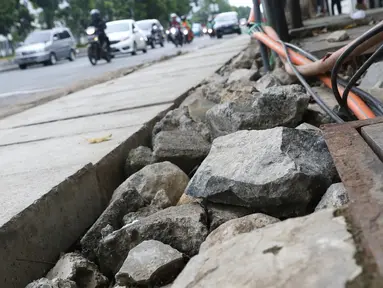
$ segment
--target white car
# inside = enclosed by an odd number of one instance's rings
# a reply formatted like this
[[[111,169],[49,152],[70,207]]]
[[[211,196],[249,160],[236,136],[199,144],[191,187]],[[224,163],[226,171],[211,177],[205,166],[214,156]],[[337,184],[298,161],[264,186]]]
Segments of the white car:
[[[113,53],[131,53],[132,55],[136,55],[137,51],[142,50],[145,54],[147,51],[146,37],[144,34],[137,26],[134,20],[119,20],[106,23],[107,26],[106,33],[109,39],[111,45],[111,49]]]

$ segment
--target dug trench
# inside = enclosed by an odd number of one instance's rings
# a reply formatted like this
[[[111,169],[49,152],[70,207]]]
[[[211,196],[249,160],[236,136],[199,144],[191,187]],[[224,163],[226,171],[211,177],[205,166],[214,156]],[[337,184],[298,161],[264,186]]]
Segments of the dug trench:
[[[347,193],[340,180],[319,127],[332,121],[310,98],[302,87],[277,64],[272,72],[263,72],[258,44],[252,42],[248,47],[208,79],[179,99],[172,108],[147,125],[132,142],[131,149],[123,149],[118,154],[126,159],[124,168],[115,158],[115,180],[98,178],[107,188],[119,178],[121,184],[113,193],[105,210],[76,243],[53,266],[44,277],[29,284],[27,288],[53,287],[58,288],[157,287],[345,287],[363,272],[354,257],[357,249],[344,217],[334,212],[348,203]],[[318,85],[315,89],[333,109],[336,104],[330,91]]]

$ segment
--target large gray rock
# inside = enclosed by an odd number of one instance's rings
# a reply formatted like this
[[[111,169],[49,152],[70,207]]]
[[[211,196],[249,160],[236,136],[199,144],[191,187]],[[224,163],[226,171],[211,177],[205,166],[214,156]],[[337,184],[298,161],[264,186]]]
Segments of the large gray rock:
[[[205,98],[204,96],[201,88],[198,88],[198,89],[185,99],[180,106],[181,107],[187,107],[191,119],[192,119],[197,122],[205,122],[206,120],[206,112],[215,105],[215,103]]]
[[[248,215],[253,213],[252,209],[246,208],[246,207],[227,205],[208,202],[206,204],[206,210],[208,215],[209,229],[210,232],[214,230],[226,222],[235,219]]]
[[[46,278],[42,278],[40,279],[35,281],[27,285],[25,288],[81,288],[83,287],[78,287],[74,281],[61,279],[56,279],[50,280]]]
[[[169,111],[163,119],[156,124],[153,130],[153,134],[152,139],[153,143],[155,141],[156,135],[163,131],[178,131],[196,133],[200,134],[204,139],[209,140],[210,138],[210,132],[208,127],[203,123],[192,120],[187,107],[182,107]]]
[[[151,149],[147,147],[142,146],[138,146],[140,147],[131,150],[127,159],[126,160],[125,169],[125,173],[127,177],[145,167],[146,166],[154,163],[154,160]]]
[[[145,218],[126,226],[114,232],[100,242],[98,253],[98,258],[100,265],[100,269],[107,275],[111,275],[118,272],[119,269],[128,255],[129,251],[145,240],[156,240],[169,245],[190,257],[198,253],[199,248],[201,244],[206,238],[208,234],[207,226],[207,218],[204,209],[198,204],[186,204],[165,209]]]
[[[260,78],[258,70],[250,69],[238,69],[236,70],[235,70],[231,73],[227,82],[227,84],[230,84],[234,82],[241,81],[255,81]]]
[[[349,198],[346,190],[343,184],[344,183],[337,183],[330,186],[315,209],[316,211],[327,208],[339,208],[345,205],[349,202]]]
[[[154,158],[158,161],[168,161],[175,164],[188,174],[198,165],[202,162],[209,152],[211,144],[198,133],[190,131],[182,131],[177,130],[173,131],[162,131],[155,136],[153,143]]]
[[[267,73],[258,80],[256,82],[254,85],[257,90],[261,92],[263,92],[267,89],[272,87],[281,85],[281,83],[273,74],[269,73]]]
[[[254,100],[254,97],[258,97],[259,93],[255,87],[254,82],[250,81],[238,81],[234,82],[221,92],[221,103],[230,102],[238,103],[242,103],[246,105],[251,105]]]
[[[284,68],[278,67],[272,71],[272,74],[278,81],[280,83],[283,85],[291,85],[297,83],[297,78],[287,73]]]
[[[177,277],[185,265],[183,254],[170,246],[155,240],[151,240],[143,242],[131,250],[118,273],[115,276],[117,284],[122,286],[133,285],[149,286],[169,284]]]
[[[250,45],[246,50],[242,52],[235,58],[231,64],[232,67],[236,69],[248,69],[252,68],[257,57],[261,56],[260,55],[259,45],[257,44],[253,44],[255,45]]]
[[[76,282],[77,286],[81,288],[105,288],[109,286],[109,282],[107,278],[100,273],[97,266],[79,254],[75,253],[69,253],[62,256],[56,264],[48,273],[45,277],[51,280],[58,278],[66,280],[70,280]]]
[[[309,99],[300,85],[291,85],[289,86],[275,87],[267,89],[262,93],[258,95],[254,95],[251,106],[247,101],[240,103],[229,102],[214,106],[206,114],[207,121],[213,138],[226,135],[241,130],[250,130],[254,129],[259,130],[273,128],[278,126],[295,127],[301,122],[308,105]]]
[[[172,288],[197,288],[214,287],[229,288],[233,287],[240,288],[268,288],[273,287],[294,288],[299,287],[322,288],[344,288],[362,272],[362,268],[357,265],[355,257],[356,249],[352,236],[347,229],[344,217],[333,217],[334,210],[324,210],[306,217],[291,219],[261,228],[248,233],[241,234],[221,244],[216,245],[192,258],[173,284]]]
[[[210,101],[214,102],[215,103],[219,103],[220,101],[220,93],[222,89],[224,89],[225,84],[227,80],[225,77],[222,77],[218,75],[214,74],[214,76],[209,79],[209,82],[201,87],[204,97]]]
[[[140,209],[136,212],[131,212],[127,214],[124,216],[122,221],[124,226],[127,225],[128,225],[138,220],[141,220],[151,215],[156,213],[160,210],[158,207],[150,205],[151,206],[144,207]]]
[[[127,179],[121,186],[134,187],[147,203],[150,203],[153,199],[158,191],[162,189],[165,190],[168,197],[173,205],[176,205],[189,181],[189,177],[177,166],[169,162],[162,162],[149,165],[140,170]],[[116,197],[117,190],[112,197]],[[130,213],[135,211],[126,211]]]
[[[122,226],[121,224],[123,216],[130,212],[136,211],[140,208],[145,206],[145,200],[137,191],[134,187],[130,186],[130,182],[127,180],[116,189],[108,206],[101,215],[87,232],[81,240],[82,252],[90,259],[95,259],[95,251],[98,245],[99,240],[102,238],[102,230],[109,225],[117,229]]]
[[[260,212],[280,218],[301,215],[313,211],[316,204],[337,175],[331,156],[323,138],[315,132],[297,130],[290,128],[277,127],[273,129],[256,131],[241,131],[216,139],[208,156],[201,165],[187,187],[186,194],[195,197],[203,197],[213,202],[254,208]]]
[[[212,246],[220,244],[231,239],[236,236],[241,234],[250,232],[256,229],[258,229],[266,226],[272,224],[279,222],[279,219],[263,214],[257,213],[228,221],[220,226],[212,232],[209,235],[206,240],[202,244],[200,248],[200,253],[202,253],[212,247]]]

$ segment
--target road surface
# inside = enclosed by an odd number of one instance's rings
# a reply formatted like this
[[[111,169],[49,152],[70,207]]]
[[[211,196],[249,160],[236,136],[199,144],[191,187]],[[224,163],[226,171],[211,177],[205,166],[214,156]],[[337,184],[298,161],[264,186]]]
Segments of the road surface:
[[[30,67],[26,70],[17,70],[0,73],[0,118],[4,117],[36,105],[41,96],[65,87],[69,87],[75,83],[79,83],[96,78],[113,71],[123,68],[133,67],[140,64],[158,60],[165,56],[169,56],[176,55],[178,51],[190,51],[217,44],[236,36],[227,36],[220,40],[207,37],[196,38],[192,44],[188,44],[181,48],[177,48],[169,42],[164,48],[148,49],[148,53],[138,52],[137,56],[125,55],[116,56],[110,64],[101,60],[97,66],[91,66],[87,57],[78,58],[75,62],[62,61],[55,65],[46,67],[39,65]],[[149,79],[141,79],[145,82]]]

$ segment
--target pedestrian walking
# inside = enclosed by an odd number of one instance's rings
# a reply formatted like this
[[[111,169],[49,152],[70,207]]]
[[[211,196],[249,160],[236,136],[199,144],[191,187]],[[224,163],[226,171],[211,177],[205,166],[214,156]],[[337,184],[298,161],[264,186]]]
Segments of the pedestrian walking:
[[[332,15],[335,15],[335,11],[334,6],[337,6],[337,10],[339,15],[343,14],[342,13],[342,11],[341,0],[332,0],[332,6],[331,4],[332,10]]]

